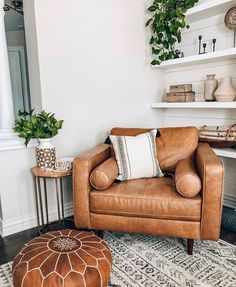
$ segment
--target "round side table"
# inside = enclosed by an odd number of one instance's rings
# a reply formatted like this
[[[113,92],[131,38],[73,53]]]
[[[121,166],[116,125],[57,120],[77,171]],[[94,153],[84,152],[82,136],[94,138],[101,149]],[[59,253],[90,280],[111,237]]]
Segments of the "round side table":
[[[37,216],[38,230],[40,234],[45,232],[45,230],[50,224],[58,222],[62,228],[65,220],[64,213],[63,187],[63,178],[67,177],[72,175],[72,171],[59,172],[41,168],[37,167],[33,167],[31,170],[34,178],[35,195]],[[48,204],[47,191],[47,179],[54,179],[57,204],[58,219],[57,221],[49,222]],[[45,218],[44,213],[44,208],[46,213],[46,225],[44,221]],[[43,205],[43,197],[42,194],[44,191],[44,203]],[[44,206],[45,203],[45,208]]]

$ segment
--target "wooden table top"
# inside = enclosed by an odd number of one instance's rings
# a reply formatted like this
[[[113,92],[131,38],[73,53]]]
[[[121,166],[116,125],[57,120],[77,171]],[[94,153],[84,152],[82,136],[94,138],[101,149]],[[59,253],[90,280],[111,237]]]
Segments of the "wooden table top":
[[[72,175],[72,171],[55,171],[48,169],[37,167],[32,167],[31,170],[34,176],[40,177],[51,178],[58,178],[63,177],[70,176]]]

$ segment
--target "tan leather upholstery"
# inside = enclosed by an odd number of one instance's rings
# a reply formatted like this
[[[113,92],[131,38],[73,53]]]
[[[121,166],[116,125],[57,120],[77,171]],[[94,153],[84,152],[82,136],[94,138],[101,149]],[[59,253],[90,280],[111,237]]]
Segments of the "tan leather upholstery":
[[[198,174],[201,180],[202,188],[201,192],[193,198],[182,197],[175,188],[174,179],[158,178],[134,180],[117,184],[115,183],[107,189],[103,191],[97,191],[92,188],[89,181],[89,177],[94,168],[103,162],[111,156],[112,150],[109,145],[102,145],[94,149],[90,152],[83,154],[77,157],[74,163],[73,177],[74,187],[74,201],[75,223],[78,228],[86,228],[128,232],[138,232],[166,236],[172,236],[196,239],[210,239],[217,240],[219,236],[222,203],[223,181],[223,167],[219,159],[207,144],[197,146],[198,129],[187,126],[186,128],[173,128],[159,129],[161,133],[161,137],[157,139],[157,146],[159,154],[159,160],[165,170],[174,170],[178,161],[185,159],[191,159],[196,163]],[[110,133],[120,135],[135,135],[151,129],[126,129],[116,128]]]
[[[197,195],[200,192],[201,188],[201,181],[197,173],[196,169],[192,160],[185,159],[178,162],[176,167],[175,176],[175,183],[177,191],[182,195],[186,197],[193,197]]]
[[[156,139],[157,147],[157,155],[160,166],[162,171],[166,172],[175,169],[178,161],[182,159],[194,159],[199,137],[199,130],[195,127],[182,127],[178,128],[162,128],[158,129],[162,135]],[[135,136],[142,133],[152,130],[150,129],[126,128],[114,128],[110,131],[112,135],[120,135]]]
[[[101,230],[105,230],[114,231],[136,233],[149,234],[163,236],[185,238],[200,239],[200,222],[196,222],[176,220],[170,220],[147,218],[133,217],[123,216],[107,215],[97,214],[91,213],[91,222],[92,226],[97,227]]]
[[[91,172],[100,164],[110,157],[110,146],[106,144],[101,144],[93,149],[76,157],[73,163],[73,185],[74,207],[74,218],[76,226],[87,228],[91,228],[90,220],[89,199],[89,193],[92,189],[89,179]]]
[[[174,179],[166,178],[150,178],[148,179],[139,179],[127,181],[117,184],[113,184],[111,187],[104,191],[100,191],[94,190],[90,192],[90,211],[94,213],[116,215],[135,217],[155,218],[171,220],[200,221],[201,215],[201,198],[199,194],[197,197],[187,199],[180,195],[175,188],[175,183]]]
[[[221,215],[222,209],[222,205],[224,174],[224,169],[222,164],[219,158],[215,154],[208,144],[199,144],[196,155],[196,160],[198,171],[202,181],[202,198],[203,202],[202,206],[201,225],[201,239],[214,240],[218,240],[220,233]]]
[[[111,157],[94,169],[90,176],[90,182],[93,187],[98,190],[102,190],[106,189],[111,186],[119,174],[118,166],[116,161],[115,158]]]
[[[107,287],[112,264],[111,254],[106,243],[96,236],[91,232],[81,232],[74,230],[60,230],[62,231],[49,232],[40,236],[35,238],[25,245],[14,260],[12,268],[12,274],[14,287],[80,287],[84,286],[89,287]]]

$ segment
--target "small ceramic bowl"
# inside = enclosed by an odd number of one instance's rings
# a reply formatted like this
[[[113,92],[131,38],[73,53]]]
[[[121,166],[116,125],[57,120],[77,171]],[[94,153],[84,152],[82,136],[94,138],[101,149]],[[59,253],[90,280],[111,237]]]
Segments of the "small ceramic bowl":
[[[58,171],[68,171],[72,170],[73,166],[73,162],[74,158],[72,157],[70,158],[63,158],[56,160],[55,165],[55,170]]]

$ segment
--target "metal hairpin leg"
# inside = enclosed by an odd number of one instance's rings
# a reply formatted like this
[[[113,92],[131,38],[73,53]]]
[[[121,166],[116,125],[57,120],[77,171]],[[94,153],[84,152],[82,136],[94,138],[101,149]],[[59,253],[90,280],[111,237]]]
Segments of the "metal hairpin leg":
[[[65,222],[64,207],[64,203],[63,192],[63,183],[62,178],[58,179],[60,180],[60,189],[61,203],[62,216],[63,226],[64,228]]]
[[[47,189],[46,178],[43,178],[44,186],[44,191],[45,203],[46,213],[47,227],[49,226],[49,221],[48,206],[47,191]]]
[[[41,217],[42,229],[46,228],[45,227],[44,220],[44,214],[42,200],[41,186],[40,177],[37,178],[38,182],[38,189],[39,197],[40,209]]]
[[[60,226],[62,226],[61,221],[61,215],[60,212],[61,214],[60,210],[59,197],[59,193],[58,182],[57,178],[55,178],[56,192],[57,204],[58,214],[58,218]]]
[[[65,217],[64,204],[63,181],[64,175],[60,177],[55,173],[55,176],[49,173],[47,177],[47,171],[40,170],[40,169],[36,167],[32,169],[33,177],[34,181],[35,197],[36,207],[37,219],[38,231],[40,234],[45,232],[49,230],[50,224],[59,224],[60,228],[64,228],[66,220]],[[48,179],[54,180],[55,184],[56,200],[57,212],[58,216],[57,220],[50,222],[49,213],[48,188],[47,178]],[[72,221],[70,218],[68,221]]]
[[[34,176],[33,175],[34,181],[35,197],[36,208],[37,218],[38,232],[41,233],[40,228],[40,220],[39,215],[38,196],[37,182],[37,178]]]

